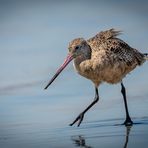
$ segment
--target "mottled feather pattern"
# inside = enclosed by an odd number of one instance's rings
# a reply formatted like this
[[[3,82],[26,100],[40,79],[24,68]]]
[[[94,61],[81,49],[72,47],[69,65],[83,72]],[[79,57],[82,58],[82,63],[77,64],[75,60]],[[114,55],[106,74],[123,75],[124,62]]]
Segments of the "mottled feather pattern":
[[[104,46],[106,44],[106,40],[115,38],[117,36],[122,33],[121,32],[121,31],[113,29],[109,29],[111,30],[102,31],[98,33],[98,34],[91,38],[87,40],[88,44],[90,44],[94,51],[95,50],[99,50],[100,44],[104,43]]]
[[[106,53],[113,57],[114,60],[115,58],[115,61],[121,61],[130,66],[133,64],[135,65],[137,62],[137,65],[141,65],[144,61],[143,54],[139,53],[137,50],[132,48],[126,43],[122,40],[116,37],[121,34],[121,31],[118,31],[114,29],[109,29],[111,30],[103,31],[102,31],[92,38],[88,40],[88,42],[92,48],[92,49],[96,51],[99,50],[107,50]]]
[[[131,47],[126,43],[122,40],[118,38],[118,35],[121,34],[121,31],[113,29],[109,29],[111,30],[102,31],[91,38],[87,40],[85,40],[82,38],[78,38],[74,40],[70,43],[69,48],[73,48],[73,51],[76,46],[81,45],[84,43],[83,50],[83,55],[79,57],[79,56],[74,59],[74,63],[75,67],[79,74],[93,81],[97,87],[101,82],[113,83],[112,84],[116,83],[121,82],[123,78],[137,66],[142,64],[146,61],[146,56],[145,56],[137,50]],[[92,52],[87,53],[88,49],[88,45],[90,47],[91,51]]]
[[[70,125],[71,126],[78,122],[79,127],[84,118],[85,113],[95,104],[96,104],[99,99],[98,87],[102,82],[106,82],[112,84],[119,83],[120,81],[121,85],[121,92],[123,96],[126,113],[126,119],[124,123],[125,126],[132,126],[133,122],[130,117],[128,110],[128,108],[126,98],[126,91],[122,81],[123,78],[134,69],[139,65],[143,64],[148,58],[148,54],[143,54],[141,53],[137,50],[131,47],[126,43],[122,40],[118,38],[118,35],[122,32],[114,29],[109,29],[111,30],[102,31],[93,37],[87,40],[83,38],[79,38],[72,40],[69,44],[69,48],[68,46],[69,51],[68,55],[65,61],[57,71],[56,73],[49,82],[45,89],[51,84],[67,65],[73,60],[75,69],[78,73],[86,78],[90,79],[94,84],[95,86],[95,97],[93,102],[82,111]]]
[[[122,31],[118,30],[116,30],[112,28],[112,29],[104,31],[99,32],[96,36],[98,38],[100,38],[100,40],[106,40],[111,38],[115,38],[116,37],[122,33]]]

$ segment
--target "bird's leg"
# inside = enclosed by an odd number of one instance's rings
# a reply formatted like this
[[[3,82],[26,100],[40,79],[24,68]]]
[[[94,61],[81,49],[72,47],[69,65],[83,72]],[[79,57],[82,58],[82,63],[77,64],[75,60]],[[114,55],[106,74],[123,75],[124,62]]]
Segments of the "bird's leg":
[[[123,96],[125,108],[126,114],[126,119],[124,123],[125,126],[129,126],[133,124],[133,122],[130,117],[128,110],[127,101],[126,96],[126,92],[125,88],[123,84],[123,82],[121,82],[121,92]]]
[[[82,112],[78,115],[78,117],[69,125],[71,126],[77,122],[78,120],[78,125],[79,127],[82,121],[83,121],[84,115],[94,104],[98,102],[99,98],[98,89],[99,88],[95,87],[95,97],[93,102]]]

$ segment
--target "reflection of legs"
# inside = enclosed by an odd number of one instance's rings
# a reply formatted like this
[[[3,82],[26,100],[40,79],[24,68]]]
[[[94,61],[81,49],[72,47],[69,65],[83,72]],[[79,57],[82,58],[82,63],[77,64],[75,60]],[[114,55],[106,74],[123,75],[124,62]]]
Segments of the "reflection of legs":
[[[127,147],[128,144],[130,131],[132,126],[126,126],[126,137],[125,141],[124,148],[128,148]]]
[[[126,92],[125,88],[123,84],[123,82],[121,82],[121,92],[123,96],[125,108],[126,114],[126,119],[124,123],[125,126],[132,125],[133,123],[129,115],[128,109],[126,96]]]
[[[83,136],[79,136],[77,137],[72,137],[73,142],[74,140],[75,146],[79,147],[90,148],[92,147],[87,145],[84,137]]]
[[[70,125],[71,126],[77,122],[78,121],[79,121],[78,123],[78,127],[80,125],[83,120],[84,116],[84,115],[94,104],[98,102],[99,98],[98,89],[99,88],[95,87],[95,97],[93,102],[81,113],[79,115]]]

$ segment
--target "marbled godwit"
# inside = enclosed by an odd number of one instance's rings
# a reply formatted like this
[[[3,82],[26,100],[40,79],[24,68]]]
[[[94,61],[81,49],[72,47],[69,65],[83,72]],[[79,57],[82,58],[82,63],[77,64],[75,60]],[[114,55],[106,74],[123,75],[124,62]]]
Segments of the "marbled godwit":
[[[69,50],[68,56],[62,66],[58,69],[56,73],[45,88],[46,89],[47,89],[49,85],[53,82],[60,73],[66,66],[70,61],[74,60],[74,65],[76,70],[80,75],[85,77],[89,79],[94,83],[95,89],[95,96],[94,100],[85,110],[81,112],[75,120],[70,124],[71,126],[77,122],[78,120],[78,126],[80,125],[84,117],[84,115],[94,104],[98,102],[99,98],[98,87],[102,82],[106,82],[112,84],[121,83],[121,92],[123,96],[126,114],[126,119],[124,123],[124,125],[132,125],[133,123],[130,117],[128,110],[127,102],[126,97],[126,91],[124,86],[122,80],[126,75],[138,66],[142,65],[148,58],[147,54],[140,53],[139,51],[131,47],[126,43],[122,40],[116,37],[122,32],[114,29],[110,29],[110,30],[103,31],[99,33],[93,37],[87,40],[85,40],[82,38],[78,38],[71,41],[68,48]]]

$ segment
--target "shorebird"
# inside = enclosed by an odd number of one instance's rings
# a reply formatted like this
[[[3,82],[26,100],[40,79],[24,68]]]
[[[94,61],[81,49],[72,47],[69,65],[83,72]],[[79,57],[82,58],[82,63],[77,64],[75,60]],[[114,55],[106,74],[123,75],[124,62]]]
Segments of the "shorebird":
[[[77,38],[71,41],[68,48],[69,50],[68,55],[64,62],[49,82],[45,88],[46,90],[48,87],[56,78],[68,64],[69,63],[73,60],[74,62],[74,66],[77,72],[82,76],[92,81],[94,85],[95,89],[95,97],[92,103],[84,110],[80,113],[74,121],[70,124],[71,126],[77,122],[79,127],[84,117],[84,115],[92,106],[98,102],[99,98],[98,88],[101,83],[106,82],[112,84],[121,83],[121,92],[123,96],[124,104],[125,108],[126,118],[123,124],[126,126],[132,125],[133,123],[129,114],[126,96],[126,90],[123,83],[122,79],[130,72],[136,68],[136,67],[142,65],[147,59],[148,61],[148,54],[145,54],[140,52],[136,49],[131,47],[126,43],[122,40],[118,38],[118,35],[121,34],[121,31],[113,29],[108,29],[110,30],[102,31],[100,32],[93,37],[87,40],[83,38]]]

